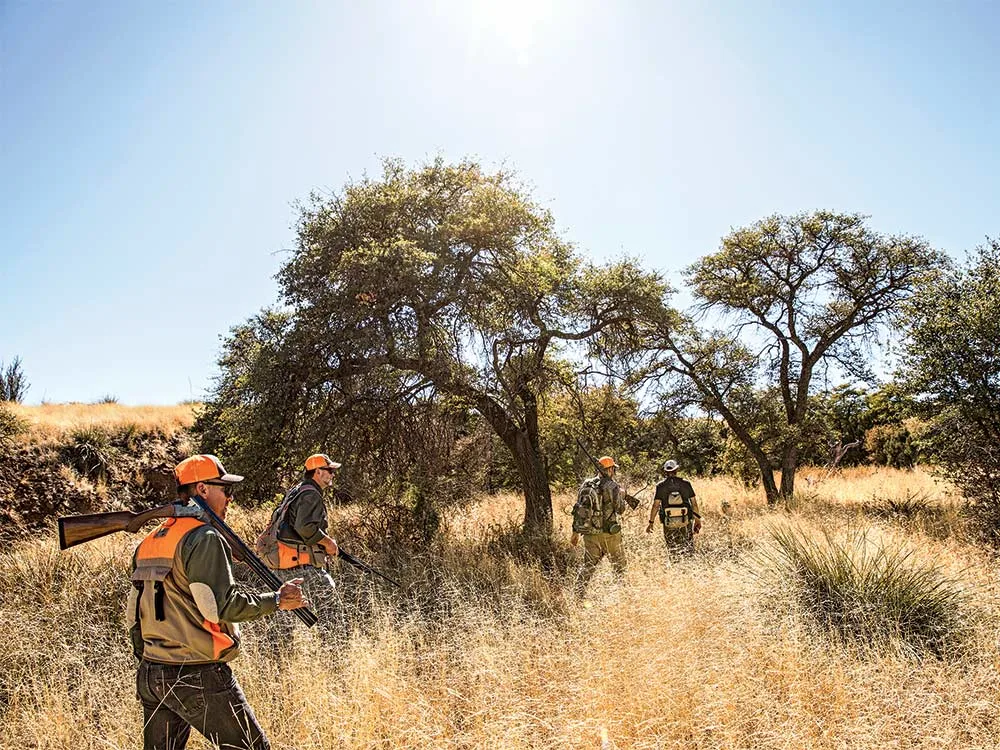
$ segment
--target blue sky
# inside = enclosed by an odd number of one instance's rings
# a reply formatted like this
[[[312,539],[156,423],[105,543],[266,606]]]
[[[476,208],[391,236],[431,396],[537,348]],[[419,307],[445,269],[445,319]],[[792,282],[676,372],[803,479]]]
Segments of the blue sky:
[[[276,298],[274,275],[293,240],[294,201],[378,170],[381,157],[460,159],[467,156],[516,168],[553,212],[564,234],[595,259],[634,254],[675,280],[680,269],[714,249],[727,231],[766,215],[822,208],[864,212],[880,232],[916,234],[956,256],[1000,232],[1000,53],[1000,9],[989,3],[624,2],[439,0],[371,3],[95,2],[0,0],[0,361],[20,356],[31,386],[27,402],[92,401],[111,394],[128,404],[171,403],[202,396],[211,383],[222,334]]]

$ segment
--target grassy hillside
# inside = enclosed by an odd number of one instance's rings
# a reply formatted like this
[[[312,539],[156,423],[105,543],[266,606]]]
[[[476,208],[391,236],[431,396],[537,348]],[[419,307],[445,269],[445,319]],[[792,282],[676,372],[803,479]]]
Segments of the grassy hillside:
[[[176,461],[193,450],[187,431],[193,422],[195,405],[130,407],[117,404],[48,404],[37,406],[0,403],[0,539],[51,528],[57,515],[130,507],[169,500],[175,490],[171,472]]]
[[[85,404],[80,403],[29,405],[6,403],[7,407],[28,425],[27,439],[34,442],[48,443],[57,442],[76,431],[92,429],[100,429],[115,433],[127,427],[146,433],[156,432],[169,436],[192,425],[197,404],[186,404],[171,406],[127,406],[115,403]]]
[[[768,512],[758,498],[722,479],[695,483],[707,512],[696,558],[667,566],[660,536],[643,534],[645,511],[630,514],[625,527],[630,563],[626,582],[617,587],[604,563],[583,606],[567,593],[577,551],[561,542],[546,573],[512,553],[509,538],[522,509],[517,497],[492,497],[447,520],[439,545],[421,554],[393,555],[365,536],[357,510],[337,512],[336,529],[346,549],[391,568],[408,586],[398,595],[344,570],[339,580],[351,626],[336,643],[326,646],[299,626],[291,652],[275,657],[268,620],[247,627],[246,648],[233,666],[276,748],[601,748],[660,748],[994,748],[1000,738],[996,644],[1000,611],[996,561],[967,542],[952,497],[925,472],[858,471],[806,485],[802,504],[791,511]],[[120,535],[60,553],[52,536],[23,543],[0,555],[0,731],[4,747],[129,749],[139,743],[141,712],[134,698],[133,667],[122,629],[128,556],[139,538]],[[863,537],[871,548],[909,550],[904,566],[924,566],[955,595],[954,641],[937,657],[908,642],[839,637],[803,597],[801,571],[775,563],[774,528],[794,529],[819,545]],[[248,537],[265,517],[235,510],[230,521]],[[893,632],[891,622],[871,622],[872,632]],[[568,536],[568,517],[559,514],[560,538]]]

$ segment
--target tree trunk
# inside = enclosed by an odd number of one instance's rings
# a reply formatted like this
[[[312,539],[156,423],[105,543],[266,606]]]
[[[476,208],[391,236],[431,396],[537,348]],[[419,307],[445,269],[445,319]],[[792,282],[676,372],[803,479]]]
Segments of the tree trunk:
[[[715,404],[715,408],[717,408],[729,427],[735,434],[757,463],[764,488],[768,505],[773,506],[777,504],[780,496],[774,476],[774,472],[766,455],[760,446],[753,438],[746,426],[741,423],[732,412],[724,407],[720,398]]]
[[[507,444],[513,455],[518,471],[524,493],[525,504],[524,527],[525,531],[531,533],[551,534],[552,529],[553,511],[551,493],[545,468],[538,453],[533,448],[527,434],[523,431],[519,431],[515,434],[513,444]]]
[[[797,446],[792,446],[786,449],[782,458],[780,495],[782,500],[789,501],[793,496],[795,475],[797,467],[797,458],[798,450]]]
[[[528,428],[520,428],[502,407],[486,395],[481,395],[478,400],[478,407],[490,423],[494,430],[510,451],[516,465],[524,494],[525,503],[524,528],[527,533],[551,534],[553,514],[552,502],[546,467],[542,460],[537,434],[537,413],[531,398],[525,398]]]
[[[771,507],[775,506],[780,498],[778,487],[775,480],[773,468],[771,467],[770,462],[765,459],[757,458],[759,468],[768,506]]]

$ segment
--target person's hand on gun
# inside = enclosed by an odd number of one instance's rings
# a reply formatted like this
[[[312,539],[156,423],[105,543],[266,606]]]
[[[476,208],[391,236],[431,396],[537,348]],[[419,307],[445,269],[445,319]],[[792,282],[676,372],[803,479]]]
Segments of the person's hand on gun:
[[[701,530],[702,526],[702,522],[700,518],[696,518],[694,522],[693,527],[693,533],[698,534]]]
[[[320,543],[320,545],[330,557],[337,557],[339,552],[339,548],[335,540],[328,536],[324,536]]]
[[[278,609],[283,610],[291,610],[303,607],[308,606],[308,602],[303,596],[302,590],[301,586],[304,580],[303,578],[296,578],[282,584],[278,591]]]

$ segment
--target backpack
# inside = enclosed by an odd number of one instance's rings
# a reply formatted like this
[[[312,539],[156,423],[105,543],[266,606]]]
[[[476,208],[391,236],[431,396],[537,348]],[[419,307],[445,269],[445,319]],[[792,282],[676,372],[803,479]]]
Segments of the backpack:
[[[290,489],[281,502],[272,513],[268,526],[257,538],[254,545],[255,551],[273,570],[282,567],[279,546],[288,546],[278,541],[278,533],[285,520],[290,505],[301,493],[304,485],[300,484]]]
[[[579,489],[577,500],[573,508],[573,532],[585,534],[599,533],[603,531],[602,524],[602,505],[600,491],[600,477],[585,480]]]
[[[664,498],[660,499],[659,519],[666,529],[685,528],[691,520],[690,516],[693,511],[690,500],[685,499],[679,490],[673,490]]]

